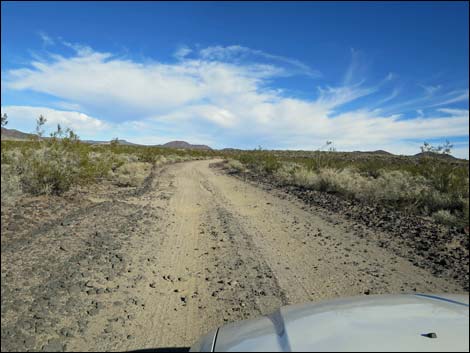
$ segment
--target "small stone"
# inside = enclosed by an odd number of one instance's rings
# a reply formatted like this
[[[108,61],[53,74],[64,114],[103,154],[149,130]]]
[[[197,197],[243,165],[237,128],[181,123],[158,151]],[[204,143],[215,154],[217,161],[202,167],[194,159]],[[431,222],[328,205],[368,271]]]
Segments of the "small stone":
[[[87,311],[88,315],[93,316],[97,314],[98,313],[98,309],[97,308],[93,308]]]
[[[47,344],[43,346],[42,351],[47,352],[59,352],[64,351],[65,347],[65,344],[61,341],[58,339],[50,339]]]
[[[67,328],[63,328],[58,332],[63,336],[68,337],[72,336],[72,335],[69,329]]]

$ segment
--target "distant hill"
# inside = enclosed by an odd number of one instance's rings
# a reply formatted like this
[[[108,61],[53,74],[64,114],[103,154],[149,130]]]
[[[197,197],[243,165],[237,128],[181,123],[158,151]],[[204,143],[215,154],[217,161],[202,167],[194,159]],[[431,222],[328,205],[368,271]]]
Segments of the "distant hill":
[[[19,131],[15,129],[9,129],[2,127],[1,130],[1,139],[4,140],[28,140],[32,138],[35,138],[37,136],[34,134],[26,133]]]
[[[154,145],[151,147],[156,147],[180,149],[208,150],[212,150],[212,148],[206,145],[191,144],[185,141],[171,141],[164,144]],[[31,133],[25,133],[15,129],[10,129],[2,127],[1,130],[1,140],[28,140],[36,138],[36,135]],[[422,152],[410,157],[418,158],[427,157],[449,160],[459,161],[460,159],[448,154],[444,154],[431,152]],[[349,153],[363,155],[372,155],[395,156],[394,154],[384,150],[377,150],[373,151],[364,151],[344,152]],[[83,141],[81,142],[98,145],[103,145],[110,144],[111,141],[81,140]],[[137,146],[145,146],[143,145],[137,144],[121,139],[117,141],[122,145]],[[233,148],[224,148],[219,151],[226,152],[239,152],[244,150]],[[50,138],[46,136],[43,138],[47,139]]]
[[[226,152],[240,152],[244,150],[233,148],[224,148],[219,151]]]
[[[104,145],[109,144],[113,141],[112,140],[108,141],[104,141],[86,140],[82,140],[82,142],[91,144],[100,145]],[[138,144],[132,143],[122,139],[118,139],[118,143],[122,145],[141,146]]]
[[[26,133],[13,129],[3,128],[2,126],[1,131],[1,140],[28,140],[37,136],[34,134]],[[179,149],[192,149],[207,150],[211,150],[211,147],[204,145],[194,145],[189,143],[185,141],[172,141],[161,145],[154,145],[154,147],[172,148]],[[103,145],[110,144],[111,141],[84,140],[83,140],[81,141],[89,144],[99,145]],[[132,143],[123,139],[119,139],[118,141],[121,145],[144,146],[139,144]],[[49,137],[45,136],[44,138],[46,139]]]
[[[384,150],[376,150],[374,151],[354,151],[353,153],[369,154],[380,155],[386,155],[390,156],[394,154]]]
[[[211,147],[210,147],[206,145],[194,145],[189,143],[185,141],[173,141],[160,145],[157,146],[161,147],[169,148],[182,149],[192,149],[207,150],[211,150]]]
[[[419,157],[417,158],[424,157],[428,157],[437,158],[454,160],[457,159],[457,158],[449,154],[445,154],[432,152],[420,152],[422,153],[415,154],[414,157]]]
[[[369,153],[373,154],[388,155],[393,155],[393,154],[387,151],[383,150],[376,150],[374,151],[370,151]]]

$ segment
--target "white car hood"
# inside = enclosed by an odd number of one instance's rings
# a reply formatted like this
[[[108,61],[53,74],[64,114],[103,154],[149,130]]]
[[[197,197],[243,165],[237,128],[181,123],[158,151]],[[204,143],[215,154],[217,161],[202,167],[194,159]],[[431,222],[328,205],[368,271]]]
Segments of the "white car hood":
[[[469,351],[469,318],[468,295],[437,295],[411,294],[401,295],[373,296],[349,298],[324,302],[284,307],[271,315],[254,320],[250,320],[229,324],[219,329],[217,333],[207,340],[212,342],[206,345],[216,351],[327,351]]]

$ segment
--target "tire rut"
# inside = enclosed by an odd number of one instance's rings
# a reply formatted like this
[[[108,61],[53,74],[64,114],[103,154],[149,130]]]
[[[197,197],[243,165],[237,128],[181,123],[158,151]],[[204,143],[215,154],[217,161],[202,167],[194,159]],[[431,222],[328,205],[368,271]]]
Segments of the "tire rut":
[[[2,320],[1,351],[23,350],[121,351],[149,348],[166,348],[190,346],[202,335],[226,323],[272,313],[283,305],[350,295],[414,291],[458,291],[459,287],[449,280],[440,279],[358,236],[348,222],[329,222],[316,211],[306,210],[302,204],[276,196],[208,168],[210,161],[173,164],[161,170],[153,168],[142,188],[115,193],[106,200],[79,209],[61,218],[60,224],[42,226],[29,233],[30,238],[19,241],[2,250]]]

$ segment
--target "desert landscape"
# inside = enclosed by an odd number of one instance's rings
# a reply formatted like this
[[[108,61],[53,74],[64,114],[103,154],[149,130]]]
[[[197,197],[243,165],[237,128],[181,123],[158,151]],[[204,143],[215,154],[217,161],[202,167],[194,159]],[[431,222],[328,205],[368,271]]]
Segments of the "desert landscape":
[[[5,136],[2,140],[2,221],[1,226],[2,296],[2,350],[90,351],[94,350],[187,349],[202,335],[223,324],[267,314],[284,305],[341,297],[393,293],[468,293],[468,199],[462,199],[461,210],[452,209],[451,223],[445,223],[431,211],[426,216],[414,203],[415,215],[406,206],[410,195],[387,194],[387,198],[371,193],[371,199],[359,199],[332,189],[317,188],[315,177],[326,171],[332,174],[334,163],[369,165],[369,173],[361,172],[362,177],[377,181],[381,176],[371,177],[374,164],[381,170],[383,161],[399,170],[410,164],[454,167],[456,171],[468,171],[468,161],[436,156],[399,157],[381,153],[348,153],[326,152],[320,156],[323,167],[314,169],[306,176],[300,164],[306,160],[315,161],[315,152],[308,152],[245,151],[131,146],[117,143],[93,144],[63,138],[38,141],[12,140]],[[91,164],[95,158],[109,170],[95,170]],[[389,193],[403,190],[389,183]],[[80,167],[71,161],[82,157]],[[64,184],[61,179],[64,175],[72,182]]]
[[[278,351],[469,351],[469,242],[470,238],[469,111],[469,2],[463,1],[317,1],[1,1],[1,351],[97,352]]]

